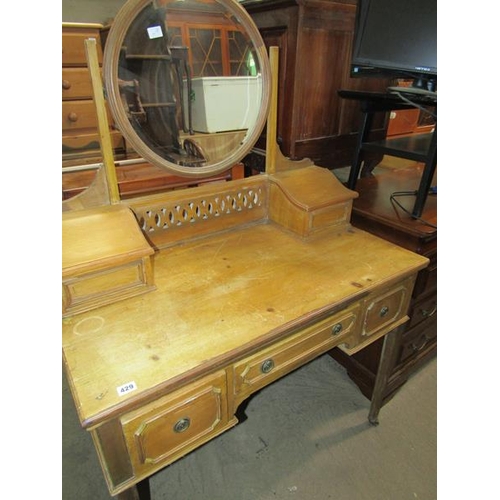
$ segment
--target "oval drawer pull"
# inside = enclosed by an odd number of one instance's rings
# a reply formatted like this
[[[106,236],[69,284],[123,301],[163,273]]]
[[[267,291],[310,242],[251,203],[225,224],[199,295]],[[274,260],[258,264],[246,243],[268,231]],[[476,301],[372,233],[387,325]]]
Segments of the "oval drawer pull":
[[[383,306],[380,310],[379,315],[381,316],[379,317],[384,317],[388,314],[389,310],[389,307],[385,306]]]
[[[261,366],[261,372],[265,374],[269,373],[274,367],[275,365],[273,360],[272,359],[268,359],[263,362]]]
[[[431,341],[431,338],[424,334],[419,340],[420,340],[420,344],[419,346],[416,342],[412,342],[411,347],[413,352],[417,352],[422,350],[427,344],[430,339]]]
[[[72,122],[76,122],[78,119],[78,114],[74,112],[70,112],[68,115],[68,120]]]
[[[190,424],[190,419],[186,417],[179,420],[174,424],[173,428],[174,432],[179,433],[186,431],[189,428]]]
[[[66,90],[70,89],[71,87],[71,83],[67,80],[62,80],[62,88]]]
[[[435,307],[430,311],[426,309],[421,309],[420,311],[422,316],[425,318],[433,316],[437,311],[437,306],[433,306]]]
[[[332,328],[332,333],[333,335],[337,335],[341,332],[343,327],[342,328],[342,323],[336,323]]]

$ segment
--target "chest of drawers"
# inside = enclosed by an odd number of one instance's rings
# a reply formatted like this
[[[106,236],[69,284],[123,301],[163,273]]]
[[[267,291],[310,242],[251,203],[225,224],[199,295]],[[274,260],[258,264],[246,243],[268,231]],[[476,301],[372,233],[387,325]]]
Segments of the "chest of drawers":
[[[99,63],[102,63],[102,50],[100,42],[100,30],[104,27],[99,24],[75,23],[63,23],[62,28],[62,150],[63,166],[100,161],[101,158],[97,118],[93,98],[91,81],[86,59],[84,40],[88,38],[93,38],[97,40]],[[122,135],[113,127],[113,120],[108,109],[108,119],[110,126],[110,136],[115,152],[120,153],[124,148],[124,141]]]

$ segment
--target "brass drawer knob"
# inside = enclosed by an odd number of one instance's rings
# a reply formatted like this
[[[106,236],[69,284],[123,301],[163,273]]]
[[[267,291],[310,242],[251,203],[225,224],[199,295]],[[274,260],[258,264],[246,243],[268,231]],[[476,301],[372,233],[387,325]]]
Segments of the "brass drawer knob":
[[[272,359],[268,359],[263,362],[261,366],[261,372],[265,374],[269,373],[274,367],[275,365],[273,360]]]
[[[67,80],[62,80],[62,88],[66,90],[70,89],[71,87],[71,83]]]
[[[179,433],[186,431],[189,428],[190,424],[190,419],[186,417],[181,419],[177,421],[173,427],[174,432]]]
[[[384,317],[388,314],[389,310],[389,307],[385,306],[383,306],[380,310],[380,317]]]
[[[342,327],[343,328],[341,323],[336,323],[332,328],[332,333],[333,335],[337,335],[342,331]]]

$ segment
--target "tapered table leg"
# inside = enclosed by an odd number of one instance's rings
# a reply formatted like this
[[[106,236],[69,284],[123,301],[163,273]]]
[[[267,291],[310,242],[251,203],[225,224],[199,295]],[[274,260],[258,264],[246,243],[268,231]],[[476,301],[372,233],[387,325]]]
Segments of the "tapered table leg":
[[[146,478],[130,488],[126,490],[114,497],[117,500],[151,500],[149,480]]]
[[[371,424],[378,425],[378,417],[382,404],[384,396],[384,392],[388,382],[389,376],[393,367],[396,353],[397,341],[399,327],[387,334],[384,339],[381,357],[380,359],[373,391],[368,419]]]

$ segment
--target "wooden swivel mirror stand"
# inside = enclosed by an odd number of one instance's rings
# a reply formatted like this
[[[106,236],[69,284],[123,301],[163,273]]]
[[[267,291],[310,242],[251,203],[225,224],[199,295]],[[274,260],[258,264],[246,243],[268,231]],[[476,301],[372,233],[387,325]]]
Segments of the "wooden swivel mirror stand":
[[[270,49],[270,62],[259,34],[247,12],[234,0],[202,1],[238,25],[252,43],[252,53],[261,82],[259,111],[253,115],[253,127],[231,134],[240,140],[226,158],[202,159],[204,148],[187,147],[174,136],[174,151],[155,140],[155,152],[140,151],[151,161],[165,153],[158,164],[178,174],[203,178],[240,160],[260,134],[267,118],[266,174],[241,179],[127,199],[120,198],[106,117],[103,85],[96,61],[95,39],[86,41],[100,131],[103,165],[90,189],[63,203],[63,355],[65,371],[82,427],[91,433],[111,497],[144,499],[148,477],[237,424],[237,408],[255,392],[337,346],[349,355],[385,336],[384,348],[368,419],[377,424],[383,390],[390,368],[395,330],[408,320],[407,311],[417,272],[427,266],[429,260],[350,225],[352,201],[358,194],[344,187],[330,171],[305,160],[293,163],[282,155],[276,143],[277,49]],[[132,100],[122,100],[118,71],[108,63],[124,57],[124,32],[112,31],[131,17],[140,17],[146,8],[158,15],[156,26],[169,33],[169,3],[130,0],[116,18],[107,41],[103,70],[107,97],[124,107],[112,110],[114,118],[141,149],[149,140],[134,120],[153,129],[161,119],[148,116],[146,84],[142,80]],[[173,54],[155,54],[157,60]]]

